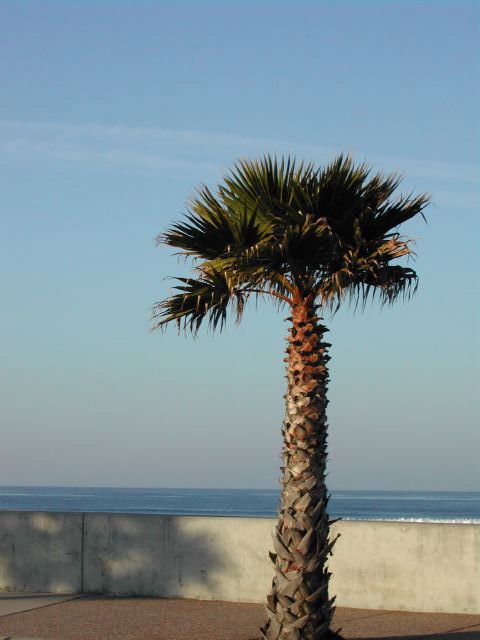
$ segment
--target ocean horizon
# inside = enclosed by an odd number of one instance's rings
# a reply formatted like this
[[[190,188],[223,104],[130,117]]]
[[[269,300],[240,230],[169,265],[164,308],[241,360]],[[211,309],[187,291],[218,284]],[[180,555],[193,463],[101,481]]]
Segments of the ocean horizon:
[[[221,516],[240,517],[275,517],[277,513],[280,489],[148,488],[110,487],[40,486],[0,486],[0,510],[8,510],[127,513],[169,515]],[[480,524],[480,492],[466,491],[332,490],[328,510],[331,519],[427,522],[468,523]]]

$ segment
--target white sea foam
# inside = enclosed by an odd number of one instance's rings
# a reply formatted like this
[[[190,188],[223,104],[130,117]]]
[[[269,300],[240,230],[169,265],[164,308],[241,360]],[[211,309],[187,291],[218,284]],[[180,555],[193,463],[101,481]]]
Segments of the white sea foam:
[[[365,518],[355,517],[342,517],[341,520],[346,521],[357,521],[361,520],[364,521],[387,522],[401,522],[424,523],[429,523],[462,524],[473,524],[480,525],[480,519],[458,518],[445,519],[419,518],[404,518],[406,517],[388,518],[384,517],[380,518],[364,517]]]
[[[333,492],[332,495],[333,499],[337,500],[345,500],[352,501],[356,500],[361,501],[371,500],[378,501],[426,501],[433,502],[437,501],[450,502],[469,502],[467,501],[480,502],[480,496],[466,497],[454,497],[450,494],[434,495],[429,494],[423,495],[396,495],[393,491],[391,495],[381,495],[373,494],[355,495],[347,494],[343,495]]]

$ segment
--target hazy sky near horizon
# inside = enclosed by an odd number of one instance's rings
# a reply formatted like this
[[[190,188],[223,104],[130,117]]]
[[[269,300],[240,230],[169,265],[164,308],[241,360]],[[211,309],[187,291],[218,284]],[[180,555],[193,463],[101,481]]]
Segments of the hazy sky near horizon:
[[[431,192],[433,203],[427,210],[428,225],[414,220],[403,231],[417,240],[419,288],[414,300],[381,310],[370,305],[363,314],[346,308],[327,321],[331,331],[330,436],[329,484],[335,489],[480,490],[479,341],[479,29],[480,3],[472,1],[254,2],[3,1],[0,5],[0,139],[1,293],[0,484],[47,485],[270,488],[277,487],[284,386],[284,316],[262,304],[249,310],[239,328],[231,323],[222,335],[202,331],[197,339],[149,332],[151,306],[170,292],[167,276],[184,273],[185,267],[165,248],[155,248],[154,237],[183,214],[188,196],[203,182],[213,187],[237,158],[287,152],[321,164],[342,150],[385,171],[400,170],[405,174],[404,191]]]

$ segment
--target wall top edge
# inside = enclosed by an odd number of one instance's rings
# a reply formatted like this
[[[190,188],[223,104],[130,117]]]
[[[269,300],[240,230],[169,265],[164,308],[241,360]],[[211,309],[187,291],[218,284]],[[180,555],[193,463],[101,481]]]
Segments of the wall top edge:
[[[248,521],[265,521],[273,523],[276,521],[276,517],[271,517],[214,515],[168,514],[152,514],[124,512],[102,512],[92,511],[88,512],[35,510],[36,511],[24,510],[0,510],[0,518],[4,515],[27,515],[39,514],[52,516],[78,518],[106,517],[113,518],[126,517],[164,519],[206,520],[208,521],[217,520]],[[431,521],[389,520],[349,519],[345,518],[343,519],[335,520],[331,527],[335,527],[338,525],[347,527],[366,524],[370,526],[401,526],[444,527],[480,527],[480,522],[453,522]]]

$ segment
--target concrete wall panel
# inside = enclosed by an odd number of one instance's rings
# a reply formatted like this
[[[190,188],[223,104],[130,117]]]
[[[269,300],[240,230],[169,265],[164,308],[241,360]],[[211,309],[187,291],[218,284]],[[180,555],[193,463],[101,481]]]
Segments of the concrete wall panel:
[[[330,562],[333,574],[332,593],[338,593],[337,603],[341,606],[435,612],[480,613],[480,525],[470,524],[460,524],[344,521],[334,525],[334,531],[341,533]]]
[[[68,593],[79,592],[81,588],[82,560],[82,514],[27,512],[0,512],[0,591]]]
[[[107,514],[87,514],[85,524],[85,591],[148,595],[252,602],[263,597],[271,580],[271,571],[266,550],[270,545],[273,522],[269,519],[172,516],[151,516]]]

